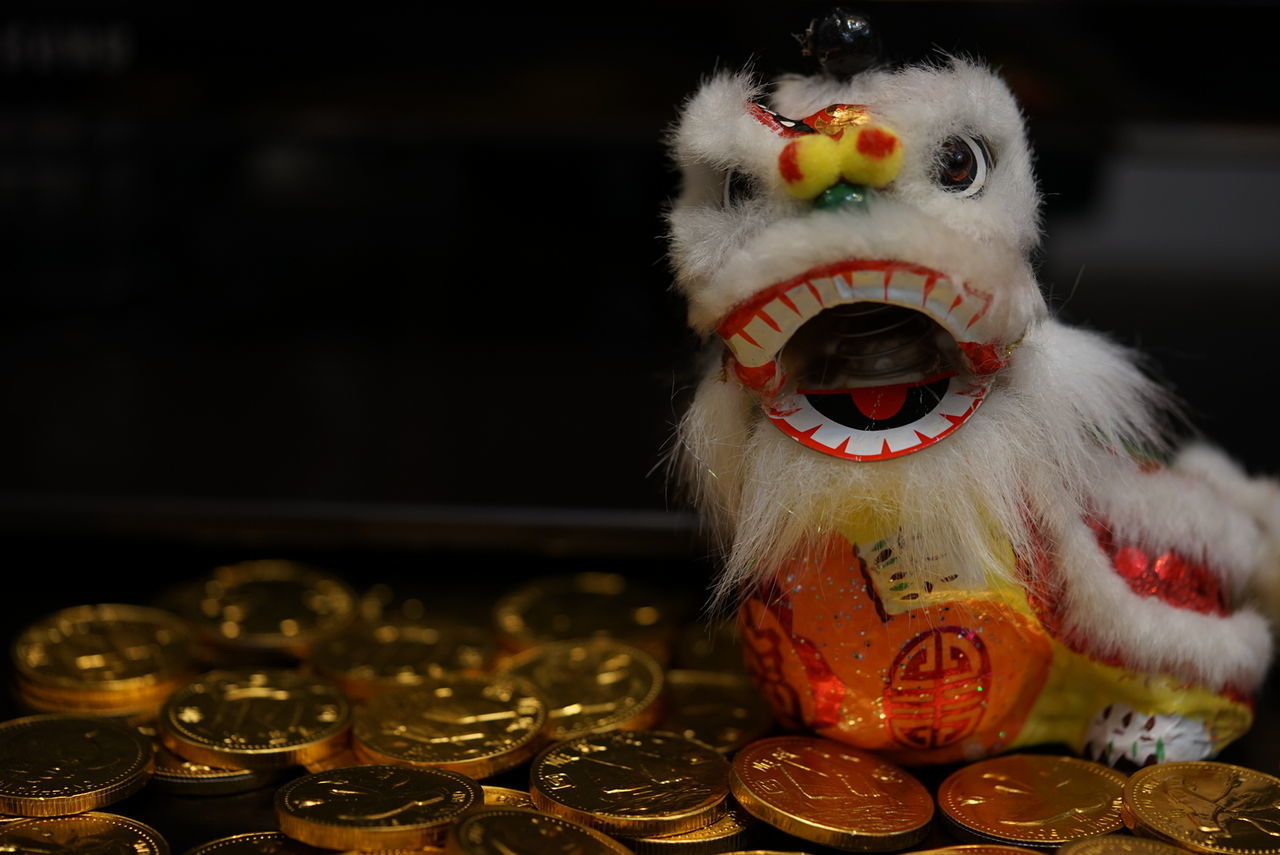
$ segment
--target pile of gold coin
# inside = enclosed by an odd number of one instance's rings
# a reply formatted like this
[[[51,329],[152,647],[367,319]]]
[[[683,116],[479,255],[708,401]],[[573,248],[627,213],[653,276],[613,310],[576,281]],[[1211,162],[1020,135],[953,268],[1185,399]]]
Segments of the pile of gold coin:
[[[973,855],[1062,850],[1065,855],[1157,854],[1160,847],[1224,855],[1280,855],[1280,781],[1226,764],[1164,764],[1127,776],[1097,763],[1049,754],[1012,754],[959,767],[934,787],[881,757],[810,734],[781,732],[744,671],[731,628],[683,624],[678,606],[633,581],[601,572],[538,579],[497,597],[486,621],[466,621],[380,587],[372,596],[315,567],[286,561],[253,561],[219,568],[151,605],[71,605],[21,630],[13,646],[14,699],[31,713],[0,725],[0,852],[169,854],[164,834],[130,813],[140,794],[208,801],[262,792],[273,827],[238,827],[186,846],[183,855],[452,852],[464,855],[798,853],[911,851]]]

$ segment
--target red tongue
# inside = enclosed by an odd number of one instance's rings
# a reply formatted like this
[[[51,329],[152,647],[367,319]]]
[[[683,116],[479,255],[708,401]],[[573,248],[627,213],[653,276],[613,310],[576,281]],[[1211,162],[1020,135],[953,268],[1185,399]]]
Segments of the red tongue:
[[[871,419],[882,420],[890,418],[899,412],[905,403],[908,388],[904,385],[893,385],[893,386],[858,388],[848,391],[854,404],[861,413]]]

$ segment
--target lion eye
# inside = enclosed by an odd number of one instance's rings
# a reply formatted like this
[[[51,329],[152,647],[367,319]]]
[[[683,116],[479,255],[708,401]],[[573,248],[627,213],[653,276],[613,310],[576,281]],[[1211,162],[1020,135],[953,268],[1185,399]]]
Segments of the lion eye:
[[[946,139],[939,148],[936,164],[936,180],[943,189],[964,197],[977,196],[984,187],[993,164],[989,148],[983,138],[964,135],[957,135]]]

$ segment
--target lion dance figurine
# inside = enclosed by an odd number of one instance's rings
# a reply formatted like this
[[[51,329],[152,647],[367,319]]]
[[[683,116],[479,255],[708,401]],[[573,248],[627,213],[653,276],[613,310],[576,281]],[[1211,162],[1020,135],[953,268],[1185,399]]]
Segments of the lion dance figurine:
[[[782,722],[911,764],[960,762],[1025,746],[1061,744],[1094,760],[1135,765],[1211,757],[1253,723],[1252,699],[1271,662],[1271,623],[1250,601],[1259,579],[1275,577],[1280,490],[1200,442],[1176,448],[1169,399],[1126,348],[1052,318],[1028,260],[1039,239],[1038,198],[1022,116],[1007,86],[985,66],[961,57],[891,68],[878,67],[851,32],[865,25],[841,10],[804,34],[806,51],[823,61],[820,74],[783,76],[766,87],[747,72],[716,74],[687,102],[670,140],[683,183],[669,214],[671,257],[690,325],[708,341],[711,358],[678,430],[677,458],[693,499],[725,547],[714,602],[735,606],[749,670]]]

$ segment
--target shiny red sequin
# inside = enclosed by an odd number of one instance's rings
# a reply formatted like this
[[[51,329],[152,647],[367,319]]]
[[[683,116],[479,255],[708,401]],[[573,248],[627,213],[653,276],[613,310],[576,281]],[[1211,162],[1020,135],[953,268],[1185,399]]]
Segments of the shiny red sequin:
[[[1173,550],[1154,555],[1136,546],[1116,544],[1113,533],[1105,521],[1095,517],[1087,520],[1097,539],[1099,546],[1110,559],[1116,571],[1136,594],[1146,597],[1154,597],[1175,607],[1189,609],[1200,613],[1227,616],[1230,612],[1220,580],[1209,567],[1191,561]]]

